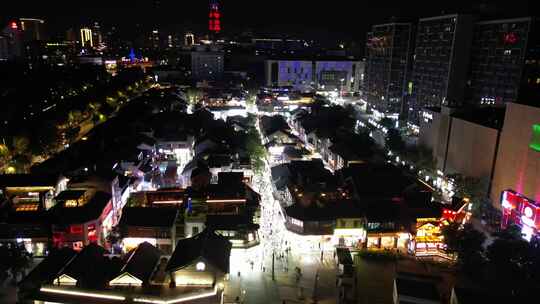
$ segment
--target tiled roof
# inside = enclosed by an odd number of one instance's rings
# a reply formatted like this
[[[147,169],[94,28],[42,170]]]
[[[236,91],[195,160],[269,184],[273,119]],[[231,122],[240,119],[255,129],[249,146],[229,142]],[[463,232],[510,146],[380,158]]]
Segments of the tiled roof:
[[[179,240],[175,249],[166,267],[166,271],[174,271],[180,269],[189,265],[199,258],[205,258],[206,260],[225,273],[229,273],[229,263],[230,253],[232,246],[230,242],[225,238],[206,228],[204,231],[190,238]]]

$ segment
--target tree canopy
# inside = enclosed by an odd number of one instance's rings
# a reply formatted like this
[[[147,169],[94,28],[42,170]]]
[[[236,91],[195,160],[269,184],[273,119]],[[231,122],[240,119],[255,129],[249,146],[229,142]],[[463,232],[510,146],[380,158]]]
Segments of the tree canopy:
[[[392,151],[400,152],[404,151],[405,147],[405,143],[401,136],[401,135],[398,129],[392,128],[393,129],[389,129],[386,135],[385,141],[386,147]]]

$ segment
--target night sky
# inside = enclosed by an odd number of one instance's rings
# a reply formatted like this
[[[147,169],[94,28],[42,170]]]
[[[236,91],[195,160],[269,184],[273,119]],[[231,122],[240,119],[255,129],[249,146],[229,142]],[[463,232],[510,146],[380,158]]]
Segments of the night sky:
[[[388,22],[393,15],[400,20],[413,20],[417,17],[435,16],[442,13],[469,12],[481,13],[485,18],[494,17],[513,17],[530,15],[533,1],[516,0],[496,1],[403,1],[384,0],[364,1],[336,1],[270,0],[266,1],[222,0],[223,26],[226,32],[250,29],[256,32],[279,32],[314,37],[328,36],[355,40],[364,38],[366,32],[372,24]],[[4,22],[13,17],[44,17],[51,31],[64,31],[67,27],[98,21],[106,25],[116,25],[126,28],[139,24],[149,27],[155,26],[176,27],[180,29],[204,30],[207,21],[208,1],[204,0],[97,0],[67,1],[61,0],[39,1],[35,0],[19,1],[9,0],[2,4],[0,15]]]

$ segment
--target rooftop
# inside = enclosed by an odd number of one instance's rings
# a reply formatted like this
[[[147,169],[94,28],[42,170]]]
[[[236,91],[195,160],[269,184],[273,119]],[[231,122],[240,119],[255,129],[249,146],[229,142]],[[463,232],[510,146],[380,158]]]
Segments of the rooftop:
[[[206,228],[204,231],[190,238],[179,240],[175,249],[166,267],[166,271],[174,271],[180,269],[189,265],[199,258],[202,257],[212,264],[224,273],[229,273],[229,263],[230,253],[232,246],[230,242],[225,238]]]
[[[276,56],[269,59],[268,60],[294,61],[333,61],[342,62],[359,61],[361,60],[352,56],[333,56],[329,55],[315,56],[294,56],[288,55],[286,56]]]
[[[354,202],[350,200],[344,200],[340,201],[336,201],[326,202],[321,205],[314,203],[307,206],[303,206],[297,203],[285,208],[285,213],[289,216],[304,221],[330,221],[339,218],[357,218],[364,217],[365,211]]]
[[[0,175],[0,188],[9,187],[24,187],[28,186],[33,187],[38,187],[42,186],[47,187],[55,187],[58,181],[59,177],[58,175],[29,174],[6,174],[4,175]]]
[[[101,216],[111,199],[111,194],[101,191],[97,191],[92,198],[90,198],[88,202],[82,206],[76,207],[64,207],[64,204],[58,204],[50,210],[50,214],[53,224],[67,224],[84,223],[89,221],[98,219]]]
[[[126,255],[124,261],[124,265],[117,275],[127,272],[143,282],[148,282],[153,272],[155,267],[159,260],[161,256],[161,252],[156,247],[146,242],[140,244]]]
[[[477,108],[463,109],[465,110],[455,112],[452,116],[457,118],[477,124],[487,127],[500,130],[503,126],[505,114],[505,107],[498,108],[494,107],[484,107],[482,108]]]
[[[58,195],[54,198],[58,201],[73,200],[75,200],[81,198],[87,191],[86,189],[82,190],[74,190],[68,189],[70,190],[65,190],[63,191]]]
[[[177,208],[155,207],[125,207],[123,210],[121,219],[119,225],[122,226],[153,227],[162,227],[171,228],[175,223],[179,212]]]
[[[206,215],[206,226],[212,229],[217,230],[233,230],[237,229],[256,230],[259,228],[259,225],[252,223],[250,217],[242,215]]]
[[[39,288],[43,282],[52,282],[57,275],[64,268],[66,264],[74,258],[78,254],[73,249],[65,247],[58,250],[51,251],[51,253],[40,263],[19,283],[19,287],[23,290],[35,290]]]
[[[383,199],[402,198],[405,194],[412,193],[430,193],[430,189],[418,181],[412,176],[406,175],[401,169],[389,164],[364,163],[362,164],[353,164],[346,168],[340,170],[336,173],[348,187],[353,187],[349,190],[359,198],[372,198]]]

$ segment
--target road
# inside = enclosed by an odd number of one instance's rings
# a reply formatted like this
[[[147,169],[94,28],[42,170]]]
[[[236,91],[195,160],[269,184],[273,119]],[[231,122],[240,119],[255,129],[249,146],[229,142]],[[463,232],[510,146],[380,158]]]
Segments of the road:
[[[257,264],[251,269],[245,270],[239,274],[231,272],[229,281],[226,285],[225,294],[225,303],[233,303],[236,299],[244,303],[262,303],[260,299],[264,299],[264,303],[313,303],[314,298],[320,303],[336,303],[337,291],[335,286],[337,269],[332,252],[326,252],[321,261],[320,250],[314,250],[310,252],[301,251],[293,245],[287,250],[284,242],[287,238],[283,218],[276,212],[280,209],[278,201],[274,199],[271,181],[270,167],[267,163],[262,173],[255,176],[253,185],[255,190],[261,195],[261,214],[259,234],[261,240],[260,247],[262,255]],[[300,269],[301,275],[298,281],[295,270],[296,266]],[[272,259],[274,255],[274,280],[272,276]],[[317,283],[314,282],[318,274],[319,278]]]

